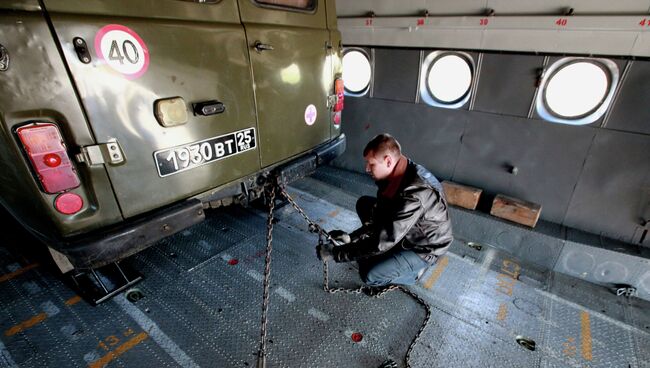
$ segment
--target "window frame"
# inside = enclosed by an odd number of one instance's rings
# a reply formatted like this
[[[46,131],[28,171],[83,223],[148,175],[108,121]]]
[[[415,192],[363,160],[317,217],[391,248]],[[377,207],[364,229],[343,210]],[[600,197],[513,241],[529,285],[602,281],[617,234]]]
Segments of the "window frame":
[[[538,115],[543,119],[550,122],[572,125],[585,125],[593,123],[602,117],[611,105],[616,90],[618,86],[620,76],[618,66],[612,60],[600,58],[576,57],[565,57],[555,61],[543,74],[539,87],[535,101],[535,107]],[[604,72],[608,82],[607,91],[602,99],[595,107],[583,114],[573,117],[569,117],[561,115],[551,109],[547,102],[546,95],[548,84],[557,73],[566,67],[578,63],[584,63],[584,62],[593,64],[598,67]]]
[[[373,83],[374,75],[374,66],[372,57],[370,52],[363,48],[359,47],[345,47],[343,50],[341,60],[341,65],[342,71],[344,66],[343,59],[347,53],[354,51],[360,52],[368,61],[370,68],[370,76],[369,81],[366,87],[362,91],[358,92],[350,91],[345,86],[345,79],[344,82],[344,92],[345,96],[358,97],[366,96],[369,92]]]
[[[452,109],[457,109],[467,104],[470,99],[476,76],[476,65],[472,56],[468,53],[460,51],[441,50],[437,50],[431,52],[424,58],[420,67],[419,94],[422,101],[431,106]],[[471,77],[469,86],[465,94],[455,101],[449,102],[442,101],[435,97],[428,84],[429,75],[433,66],[439,59],[451,55],[458,56],[466,62],[470,69]]]

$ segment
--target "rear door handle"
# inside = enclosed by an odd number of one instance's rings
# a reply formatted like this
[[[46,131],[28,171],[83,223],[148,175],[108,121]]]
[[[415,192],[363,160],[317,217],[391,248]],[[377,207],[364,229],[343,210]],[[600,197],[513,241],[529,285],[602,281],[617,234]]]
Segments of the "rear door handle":
[[[253,46],[257,52],[259,52],[273,50],[274,48],[273,46],[269,44],[265,44],[259,41],[256,41]]]

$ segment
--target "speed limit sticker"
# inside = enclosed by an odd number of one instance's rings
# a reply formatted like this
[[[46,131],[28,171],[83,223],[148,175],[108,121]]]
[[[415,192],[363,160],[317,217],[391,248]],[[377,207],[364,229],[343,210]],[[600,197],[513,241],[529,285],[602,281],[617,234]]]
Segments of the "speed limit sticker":
[[[95,51],[99,59],[103,60],[110,67],[130,79],[135,79],[143,75],[147,70],[149,63],[149,52],[147,46],[138,34],[126,26],[114,24],[103,26],[95,36]]]

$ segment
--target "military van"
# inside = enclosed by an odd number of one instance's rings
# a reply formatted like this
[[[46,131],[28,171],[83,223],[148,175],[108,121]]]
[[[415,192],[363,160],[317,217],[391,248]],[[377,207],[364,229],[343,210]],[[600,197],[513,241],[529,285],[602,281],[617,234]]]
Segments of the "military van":
[[[204,219],[204,208],[214,203],[249,202],[262,194],[261,179],[272,172],[288,183],[344,152],[346,140],[340,129],[343,94],[340,34],[337,30],[335,0],[14,0],[0,2],[0,197],[3,208],[50,247],[60,266],[66,262],[77,269],[92,269],[113,263]]]

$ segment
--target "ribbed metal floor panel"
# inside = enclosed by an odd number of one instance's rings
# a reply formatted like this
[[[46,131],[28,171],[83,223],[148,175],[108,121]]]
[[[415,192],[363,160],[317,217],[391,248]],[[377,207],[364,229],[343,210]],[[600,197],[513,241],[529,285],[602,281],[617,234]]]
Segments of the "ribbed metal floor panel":
[[[146,276],[138,286],[146,296],[134,304],[121,295],[97,307],[91,307],[66,287],[47,264],[37,264],[20,245],[25,239],[9,237],[0,251],[0,367],[243,367],[255,365],[259,334],[265,238],[265,212],[235,207],[208,212],[206,221],[163,241],[127,261]],[[605,288],[554,272],[542,263],[527,263],[486,239],[480,252],[457,240],[448,255],[431,268],[413,289],[432,307],[432,318],[413,353],[413,367],[650,367],[650,325],[647,302],[617,297]],[[313,251],[318,237],[309,233],[303,219],[286,204],[278,209],[273,251],[268,363],[269,367],[376,367],[388,358],[402,363],[407,347],[423,321],[425,311],[407,295],[394,291],[378,299],[360,295],[330,295],[322,290],[322,268]],[[290,191],[308,214],[327,229],[340,228],[352,231],[359,224],[353,206],[359,194],[375,194],[372,181],[326,167],[312,177],[297,182]],[[356,286],[360,283],[354,264],[330,264],[331,286]],[[521,335],[536,341],[536,351],[526,350],[514,341]],[[350,336],[355,332],[363,334],[362,342],[354,342]],[[455,229],[462,234],[471,230]]]

